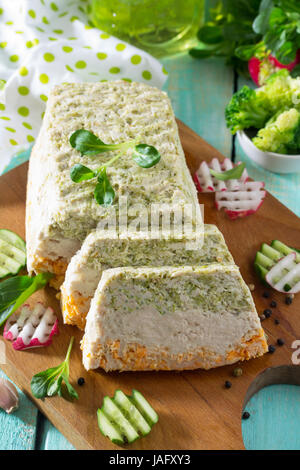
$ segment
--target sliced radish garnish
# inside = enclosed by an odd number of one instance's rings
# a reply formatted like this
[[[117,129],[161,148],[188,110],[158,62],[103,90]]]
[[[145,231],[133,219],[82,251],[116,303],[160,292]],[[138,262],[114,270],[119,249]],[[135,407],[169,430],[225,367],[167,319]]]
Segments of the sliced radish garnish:
[[[226,158],[221,164],[217,158],[213,158],[209,164],[204,161],[201,163],[193,178],[197,188],[198,192],[214,192],[225,191],[229,189],[232,190],[239,186],[239,183],[247,181],[249,177],[246,169],[244,170],[240,180],[232,179],[224,181],[219,180],[210,174],[210,169],[214,170],[218,172],[225,172],[232,169],[241,163],[233,164],[230,159]]]
[[[218,210],[224,208],[229,217],[233,219],[250,215],[256,212],[261,205],[266,195],[266,191],[261,188],[265,187],[263,182],[247,182],[245,183],[239,183],[239,189],[235,185],[235,190],[231,191],[219,192],[216,193],[216,206]]]
[[[13,314],[5,324],[3,336],[8,340],[13,341],[12,345],[14,349],[19,350],[47,346],[51,344],[53,335],[58,334],[58,320],[51,307],[46,308],[42,303],[38,302],[32,311],[28,305],[24,305],[21,310],[20,314]]]
[[[250,75],[252,79],[256,85],[260,86],[259,81],[259,74],[260,70],[261,60],[255,57],[252,57],[248,62],[248,68]]]
[[[266,276],[266,281],[276,290],[280,292],[287,293],[292,293],[294,294],[300,291],[300,263],[296,263],[296,253],[292,252],[278,261],[270,270]]]

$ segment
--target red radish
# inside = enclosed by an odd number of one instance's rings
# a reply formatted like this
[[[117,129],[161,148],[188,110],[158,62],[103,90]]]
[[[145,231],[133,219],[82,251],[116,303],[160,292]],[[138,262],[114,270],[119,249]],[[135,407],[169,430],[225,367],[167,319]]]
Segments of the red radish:
[[[261,206],[266,195],[266,191],[261,188],[265,187],[263,182],[247,182],[245,183],[240,183],[239,187],[232,191],[218,192],[216,194],[216,206],[218,210],[224,208],[226,213],[232,220],[250,215],[256,212]]]
[[[300,61],[300,49],[298,49],[295,60],[286,65],[279,62],[274,56],[270,55],[269,56],[268,58],[271,64],[280,69],[285,68],[289,70],[290,72]]]
[[[225,181],[218,180],[218,179],[211,175],[209,170],[212,169],[218,172],[224,172],[232,169],[237,166],[241,163],[233,164],[230,159],[226,158],[221,164],[217,158],[213,158],[209,164],[204,161],[203,160],[193,177],[198,192],[212,192],[225,191],[229,189],[232,190],[236,187],[238,187],[240,182],[246,182],[249,177],[246,169],[244,170],[242,175],[239,180],[233,179]]]
[[[248,68],[250,75],[252,79],[256,85],[260,86],[259,79],[259,74],[260,70],[261,60],[255,57],[252,57],[248,62]]]
[[[3,335],[5,339],[13,341],[12,345],[14,349],[19,350],[47,346],[51,344],[53,335],[58,334],[58,320],[51,307],[46,308],[42,303],[38,302],[32,311],[28,305],[24,305],[21,310],[20,314],[13,314],[8,320],[5,325]]]
[[[294,294],[300,292],[300,263],[296,263],[296,253],[292,252],[287,255],[279,260],[269,271],[266,276],[266,281],[276,290],[283,293],[289,293]]]
[[[300,63],[300,48],[297,52],[296,57],[294,61],[286,65],[279,62],[274,56],[270,55],[263,59],[259,59],[256,57],[252,57],[248,62],[248,69],[251,77],[255,84],[262,87],[263,83],[268,76],[275,72],[279,69],[285,68],[291,71],[296,65]],[[265,78],[263,81],[260,75],[261,75],[261,70],[264,66],[267,70],[270,69],[269,73],[267,73]]]

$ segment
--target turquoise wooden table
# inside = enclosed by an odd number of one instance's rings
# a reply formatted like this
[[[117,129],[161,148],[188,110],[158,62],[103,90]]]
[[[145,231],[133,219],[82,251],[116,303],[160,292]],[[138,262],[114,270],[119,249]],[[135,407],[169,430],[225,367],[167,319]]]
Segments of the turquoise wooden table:
[[[225,155],[237,161],[241,160],[246,162],[248,171],[252,178],[265,181],[266,187],[270,192],[299,216],[300,212],[300,174],[280,175],[268,172],[252,163],[242,151],[225,126],[224,117],[224,109],[234,90],[244,84],[244,81],[234,76],[233,72],[220,61],[214,60],[197,61],[186,55],[164,61],[164,66],[169,72],[169,78],[164,87],[172,101],[176,116]],[[253,397],[246,407],[251,416],[247,421],[243,421],[242,426],[244,442],[247,449],[300,449],[300,434],[299,430],[300,414],[300,387],[287,385],[283,386],[276,385],[265,388]],[[22,393],[20,410],[10,417],[0,410],[0,449],[74,449],[71,445],[31,403]],[[17,156],[7,170],[28,159],[28,153]]]

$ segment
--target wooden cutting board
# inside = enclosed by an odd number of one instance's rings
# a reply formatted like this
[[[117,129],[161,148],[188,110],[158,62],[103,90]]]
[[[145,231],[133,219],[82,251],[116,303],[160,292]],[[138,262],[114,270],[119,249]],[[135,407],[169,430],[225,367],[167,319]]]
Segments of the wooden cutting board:
[[[300,248],[300,219],[269,194],[257,214],[231,222],[224,213],[214,209],[214,194],[199,195],[199,202],[205,205],[204,222],[216,224],[223,234],[230,250],[246,282],[255,284],[253,295],[259,313],[268,308],[272,298],[278,302],[271,317],[262,323],[268,337],[268,342],[275,345],[278,338],[285,339],[285,345],[276,349],[275,353],[242,364],[243,375],[237,379],[231,375],[236,365],[219,368],[210,371],[113,373],[98,371],[86,372],[81,363],[80,341],[83,334],[74,327],[63,325],[59,305],[53,289],[48,288],[43,292],[36,293],[30,300],[32,304],[38,299],[53,307],[60,319],[60,333],[49,348],[17,352],[6,342],[7,363],[0,367],[36,404],[39,408],[77,449],[121,449],[102,436],[98,429],[96,412],[106,394],[112,396],[117,387],[129,394],[133,388],[140,390],[150,402],[159,414],[159,422],[148,436],[127,447],[129,449],[150,449],[154,450],[173,449],[244,449],[241,431],[241,416],[243,407],[252,394],[268,383],[291,383],[300,385],[300,367],[292,364],[292,342],[300,338],[300,293],[289,307],[284,302],[285,294],[277,294],[271,290],[269,300],[261,296],[264,290],[253,271],[253,257],[263,241],[268,243],[273,239],[279,239],[292,246]],[[30,380],[35,373],[59,364],[64,358],[71,335],[75,335],[75,344],[71,357],[70,378],[79,395],[79,401],[70,402],[58,397],[48,398],[42,401],[32,397],[30,391]],[[27,163],[0,177],[0,227],[11,229],[24,238],[25,203],[27,170]],[[210,161],[213,157],[224,158],[221,154],[178,120],[181,139],[189,167],[193,173],[201,160]],[[76,381],[80,377],[85,377],[85,386],[79,387]],[[232,388],[226,390],[223,383],[227,380],[232,381]],[[279,326],[274,323],[275,318],[280,320]]]

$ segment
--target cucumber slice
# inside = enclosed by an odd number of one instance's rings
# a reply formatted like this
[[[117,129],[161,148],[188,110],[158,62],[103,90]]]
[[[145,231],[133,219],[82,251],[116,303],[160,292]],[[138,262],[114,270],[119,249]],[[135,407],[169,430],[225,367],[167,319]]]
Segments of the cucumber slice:
[[[131,443],[142,436],[145,436],[149,434],[153,425],[158,422],[158,415],[141,393],[134,389],[131,396],[127,396],[120,390],[116,390],[113,400],[108,396],[104,397],[102,408],[97,410],[98,422],[99,428],[103,435],[107,437],[113,442],[120,445],[127,443]]]
[[[274,266],[275,262],[267,256],[266,256],[262,253],[259,250],[256,255],[255,262],[256,263],[262,266],[268,270],[273,266]]]
[[[140,437],[137,432],[131,424],[125,417],[118,407],[109,396],[104,397],[102,409],[101,409],[110,420],[110,421],[116,425],[116,427],[123,436],[126,437],[127,443],[131,443]]]
[[[0,229],[0,239],[3,240],[19,249],[24,252],[26,252],[26,245],[23,239],[18,235],[10,230],[6,229]]]
[[[98,419],[98,425],[100,430],[104,436],[109,438],[112,442],[119,445],[123,445],[124,444],[124,440],[122,436],[118,430],[116,428],[114,424],[112,424],[105,414],[101,409],[98,409],[97,413]]]
[[[150,425],[152,425],[158,422],[158,415],[148,402],[140,392],[136,390],[132,390],[132,400],[133,402]]]
[[[136,429],[144,436],[148,434],[151,430],[151,428],[147,422],[134,404],[130,400],[121,390],[116,390],[113,401],[116,403],[126,417],[134,427]]]
[[[272,260],[277,261],[282,257],[281,253],[279,253],[277,249],[272,248],[272,247],[265,243],[263,243],[260,250],[264,255]]]
[[[265,284],[273,286],[273,285],[276,280],[273,279],[271,285],[268,281],[269,277],[268,275],[270,270],[276,267],[276,265],[280,262],[282,258],[292,253],[294,254],[295,261],[295,265],[300,263],[300,255],[299,251],[286,245],[278,240],[273,240],[270,247],[267,243],[262,243],[261,248],[256,254],[254,265],[255,270],[260,278]]]
[[[268,285],[268,284],[265,280],[266,274],[267,276],[268,270],[264,267],[260,265],[261,264],[255,262],[254,265],[255,270],[258,275],[263,283],[266,285]]]
[[[280,241],[278,240],[273,240],[271,243],[271,247],[278,251],[283,255],[285,256],[293,252],[297,253],[296,254],[296,262],[299,263],[300,261],[300,255],[298,251],[289,247]]]
[[[25,266],[26,262],[26,247],[25,243],[18,235],[11,231],[6,229],[0,229],[0,278],[10,275],[17,274],[21,268]]]

